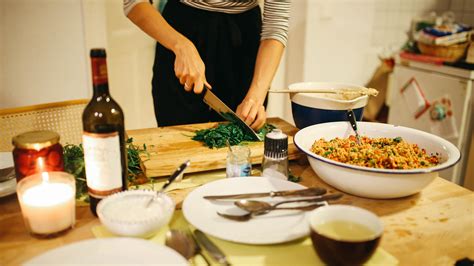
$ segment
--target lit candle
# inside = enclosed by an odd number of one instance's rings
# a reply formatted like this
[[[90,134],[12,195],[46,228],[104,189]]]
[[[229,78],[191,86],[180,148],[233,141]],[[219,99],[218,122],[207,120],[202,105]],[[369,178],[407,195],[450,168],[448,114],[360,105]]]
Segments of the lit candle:
[[[62,172],[45,172],[27,177],[18,182],[17,191],[23,216],[27,227],[31,233],[41,235],[48,235],[67,230],[73,226],[75,222],[75,189],[74,178],[69,174]]]

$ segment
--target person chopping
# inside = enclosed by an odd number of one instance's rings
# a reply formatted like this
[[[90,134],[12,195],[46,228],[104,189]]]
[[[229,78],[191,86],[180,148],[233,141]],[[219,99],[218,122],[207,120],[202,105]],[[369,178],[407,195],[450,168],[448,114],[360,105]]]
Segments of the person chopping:
[[[211,88],[213,92],[253,129],[259,129],[264,125],[266,118],[265,103],[268,90],[280,62],[287,40],[290,6],[290,0],[265,0],[263,7],[263,20],[258,0],[238,1],[202,0],[187,1],[183,0],[168,0],[161,15],[147,0],[124,0],[124,12],[128,18],[142,30],[157,41],[153,70],[152,91],[156,119],[159,126],[167,126],[181,124],[197,123],[222,120],[218,114],[210,109],[202,100],[201,93],[205,85]]]

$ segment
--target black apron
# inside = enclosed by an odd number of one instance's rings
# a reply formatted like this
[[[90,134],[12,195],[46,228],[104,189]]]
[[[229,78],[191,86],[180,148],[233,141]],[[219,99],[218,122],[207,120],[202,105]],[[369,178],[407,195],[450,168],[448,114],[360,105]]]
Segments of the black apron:
[[[214,93],[233,110],[242,102],[251,84],[260,40],[261,24],[261,12],[258,6],[248,11],[238,14],[229,14],[202,10],[185,5],[176,0],[169,0],[163,11],[163,16],[171,26],[194,43],[206,67],[206,78],[213,88]],[[202,100],[203,95],[198,95],[192,92],[186,92],[176,76],[174,70],[174,64],[175,58],[174,53],[157,43],[153,70],[152,91],[154,103],[155,115],[159,126],[167,126],[181,124],[197,123],[223,120],[220,116],[209,108]]]

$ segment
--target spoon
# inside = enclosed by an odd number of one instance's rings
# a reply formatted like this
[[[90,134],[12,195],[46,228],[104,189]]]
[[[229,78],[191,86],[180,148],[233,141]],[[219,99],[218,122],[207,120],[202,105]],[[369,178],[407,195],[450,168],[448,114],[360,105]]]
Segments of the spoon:
[[[204,259],[207,265],[210,265],[209,261],[201,254],[201,249],[192,236],[188,233],[181,231],[171,229],[173,230],[168,231],[166,235],[165,241],[165,245],[175,250],[176,251],[188,260],[189,260],[198,254]]]
[[[170,176],[165,183],[161,189],[155,193],[153,197],[146,203],[146,207],[149,207],[150,205],[154,200],[158,194],[163,193],[168,186],[190,165],[190,160],[187,160],[177,168],[175,172],[172,174]]]
[[[273,89],[268,91],[271,93],[324,93],[331,93],[335,94],[352,95],[360,95],[377,96],[378,94],[378,90],[371,88],[349,88],[329,89],[331,88],[324,89],[320,88],[322,89],[296,89],[288,90],[290,89],[276,90]]]
[[[251,200],[241,200],[234,202],[236,206],[251,213],[256,213],[258,214],[267,212],[276,209],[280,205],[288,203],[309,202],[318,202],[330,200],[336,200],[342,197],[344,195],[341,193],[336,193],[320,196],[305,199],[293,200],[281,201],[274,204],[271,204],[265,201]],[[292,207],[295,208],[297,207]],[[278,208],[281,209],[283,208]]]
[[[359,145],[361,144],[360,140],[360,136],[358,132],[358,130],[356,118],[354,113],[352,109],[349,109],[346,114],[349,121],[354,131],[356,136],[357,144]]]
[[[264,212],[249,212],[245,214],[241,215],[236,215],[228,214],[217,212],[218,215],[224,218],[236,221],[242,222],[247,221],[256,216],[268,213],[269,211],[278,210],[292,210],[309,211],[324,205],[326,205],[320,202],[318,203],[304,206],[292,207],[277,207],[270,210],[268,210]]]

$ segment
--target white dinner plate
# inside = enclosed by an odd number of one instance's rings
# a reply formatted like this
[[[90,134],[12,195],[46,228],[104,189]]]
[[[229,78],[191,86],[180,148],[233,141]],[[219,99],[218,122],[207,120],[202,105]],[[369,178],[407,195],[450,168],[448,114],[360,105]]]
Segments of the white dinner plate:
[[[45,265],[59,264],[63,265],[72,264],[80,265],[89,264],[95,264],[122,265],[126,264],[131,265],[147,264],[160,265],[188,265],[187,260],[172,249],[143,239],[131,238],[104,238],[102,239],[91,239],[73,243],[46,252],[28,261],[23,265],[36,265],[40,264]]]
[[[16,191],[16,178],[3,182],[0,182],[0,197],[4,197],[15,193]],[[9,167],[14,166],[13,157],[12,153],[10,152],[0,152],[0,169]]]
[[[217,215],[216,211],[232,214],[242,213],[243,211],[234,206],[233,201],[229,200],[210,201],[203,198],[203,196],[210,195],[218,195],[242,193],[246,193],[267,192],[271,191],[301,189],[305,188],[304,186],[291,182],[275,178],[268,177],[239,177],[237,178],[228,178],[215,181],[204,185],[191,192],[184,200],[182,209],[186,220],[198,229],[208,234],[221,239],[239,243],[252,244],[274,244],[286,242],[303,237],[309,234],[309,227],[306,221],[304,212],[291,210],[286,210],[274,211],[264,215],[257,216],[246,222],[241,222],[229,220]],[[283,199],[282,198],[260,198],[257,200],[264,200],[270,202]]]

